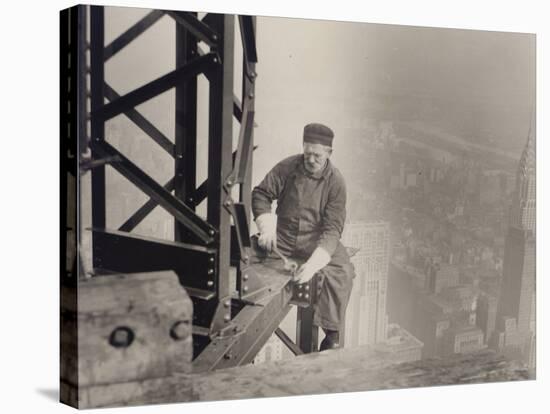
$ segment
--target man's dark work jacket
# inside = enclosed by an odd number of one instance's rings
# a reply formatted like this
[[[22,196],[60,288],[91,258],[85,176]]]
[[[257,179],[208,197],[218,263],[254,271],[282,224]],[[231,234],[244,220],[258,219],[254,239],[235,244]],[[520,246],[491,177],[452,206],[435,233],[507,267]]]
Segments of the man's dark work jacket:
[[[340,241],[346,217],[346,191],[344,178],[336,167],[328,160],[324,169],[316,173],[310,173],[305,169],[303,154],[298,154],[287,158],[277,164],[254,189],[252,193],[252,207],[254,218],[265,213],[271,213],[273,201],[277,200],[277,245],[283,254],[306,261],[315,249],[320,247],[327,251],[331,257],[331,262],[321,271],[323,278],[323,285],[315,316],[315,323],[327,329],[339,330],[339,325],[343,320],[352,285],[354,271],[346,251]]]

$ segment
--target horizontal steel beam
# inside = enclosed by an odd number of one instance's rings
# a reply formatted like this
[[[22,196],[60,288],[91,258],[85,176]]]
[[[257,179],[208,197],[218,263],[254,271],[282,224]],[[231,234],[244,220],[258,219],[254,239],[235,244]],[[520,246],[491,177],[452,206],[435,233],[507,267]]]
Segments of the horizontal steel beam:
[[[208,53],[203,56],[193,59],[183,66],[141,87],[140,87],[93,112],[92,113],[92,119],[94,118],[106,121],[139,105],[154,97],[159,95],[189,78],[196,76],[201,73],[208,74],[213,65],[217,63],[219,60],[215,53]]]
[[[136,109],[132,108],[123,113],[162,148],[173,157],[175,156],[175,145],[158,129],[141,114]],[[105,82],[104,90],[105,96],[110,102],[112,102],[120,98],[120,95]]]
[[[92,143],[92,148],[95,153],[103,157],[112,156],[119,156],[121,160],[111,165],[114,168],[142,191],[148,195],[193,233],[196,238],[204,243],[208,244],[213,242],[216,231],[209,223],[204,220],[182,202],[160,185],[148,175],[140,169],[117,150],[105,141],[95,140]]]
[[[101,270],[109,272],[129,273],[172,270],[176,272],[183,285],[188,284],[194,288],[214,292],[214,286],[209,286],[208,281],[212,277],[208,270],[214,268],[216,257],[216,250],[200,246],[142,236],[114,230],[100,229],[92,229],[94,240],[94,266],[101,274]]]
[[[204,42],[210,46],[216,46],[219,38],[218,34],[203,21],[199,20],[196,16],[188,12],[174,11],[166,11],[167,14],[174,19],[176,23],[184,27],[197,39]]]
[[[108,60],[117,53],[138,37],[156,22],[164,15],[164,12],[160,10],[153,10],[110,43],[109,45],[105,47],[104,54],[104,61]]]

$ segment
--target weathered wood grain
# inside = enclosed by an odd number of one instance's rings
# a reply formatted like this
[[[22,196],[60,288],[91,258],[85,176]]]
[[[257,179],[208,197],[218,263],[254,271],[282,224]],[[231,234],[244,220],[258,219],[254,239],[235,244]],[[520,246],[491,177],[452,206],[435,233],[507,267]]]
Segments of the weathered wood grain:
[[[326,393],[363,391],[374,390],[502,381],[522,380],[531,378],[528,372],[520,366],[488,351],[440,360],[428,360],[396,364],[392,359],[394,355],[381,353],[365,347],[348,350],[336,350],[304,355],[288,360],[221,370],[206,374],[181,377],[179,393],[182,401],[201,401],[301,395]]]
[[[79,408],[112,405],[136,404],[140,401],[152,401],[157,398],[165,398],[166,379],[176,373],[190,372],[192,356],[192,337],[191,333],[192,307],[190,299],[173,272],[155,272],[150,273],[96,277],[88,280],[80,280],[78,288],[78,313],[71,309],[62,309],[62,325],[78,330],[78,344],[73,343],[74,337],[69,335],[61,338],[64,349],[73,349],[76,345],[78,353],[72,358],[68,356],[61,375],[62,383],[62,398],[74,403],[74,393],[71,387],[78,388],[78,404]],[[113,341],[114,335],[119,339],[129,338],[125,333],[130,332],[131,342],[126,346]]]

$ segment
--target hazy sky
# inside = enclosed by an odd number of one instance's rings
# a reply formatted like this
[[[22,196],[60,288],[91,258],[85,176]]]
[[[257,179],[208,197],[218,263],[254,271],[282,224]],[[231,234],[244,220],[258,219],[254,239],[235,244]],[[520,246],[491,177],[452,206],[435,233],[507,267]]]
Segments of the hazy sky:
[[[310,115],[318,105],[321,118],[325,113],[327,104],[331,107],[332,116],[340,119],[357,116],[391,120],[416,119],[449,127],[451,133],[467,135],[463,138],[484,139],[489,135],[497,138],[504,148],[519,149],[523,146],[534,96],[535,44],[533,35],[490,32],[320,21],[297,19],[263,18],[258,23],[259,65],[259,99],[265,99],[267,107],[279,101],[302,107],[299,112]],[[281,108],[281,117],[286,115]]]

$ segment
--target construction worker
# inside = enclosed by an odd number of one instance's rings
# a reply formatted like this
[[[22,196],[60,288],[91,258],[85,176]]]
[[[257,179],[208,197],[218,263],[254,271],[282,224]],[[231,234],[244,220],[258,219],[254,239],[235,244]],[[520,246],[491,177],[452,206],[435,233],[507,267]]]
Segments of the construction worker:
[[[308,282],[318,272],[322,282],[321,292],[315,309],[314,324],[321,327],[325,333],[325,337],[321,343],[320,350],[336,348],[340,345],[339,331],[344,318],[352,287],[352,283],[355,273],[346,250],[340,241],[346,215],[346,191],[344,178],[337,168],[329,161],[332,153],[333,131],[325,125],[314,123],[305,126],[303,136],[303,154],[293,155],[276,164],[252,193],[252,211],[260,234],[258,241],[259,246],[270,252],[275,245],[284,255],[303,263],[296,272],[296,280],[300,283]],[[276,213],[272,214],[272,203],[277,200]]]

